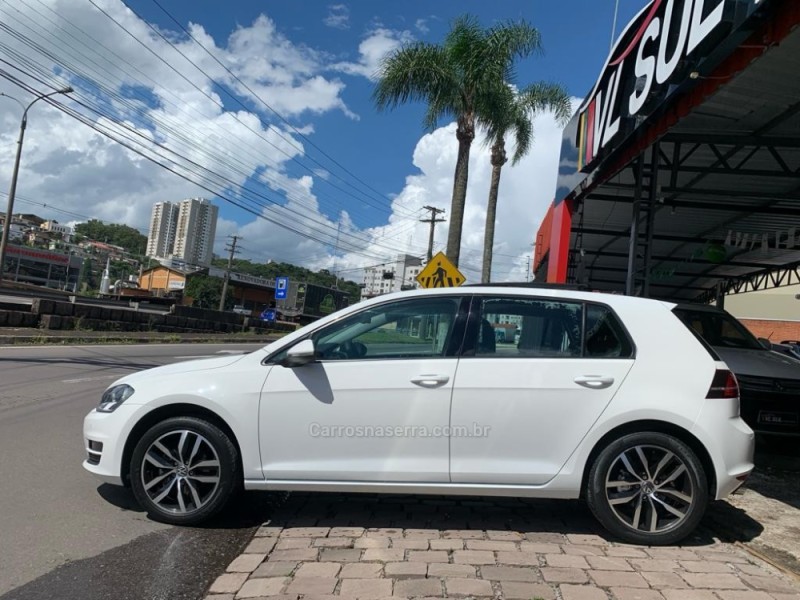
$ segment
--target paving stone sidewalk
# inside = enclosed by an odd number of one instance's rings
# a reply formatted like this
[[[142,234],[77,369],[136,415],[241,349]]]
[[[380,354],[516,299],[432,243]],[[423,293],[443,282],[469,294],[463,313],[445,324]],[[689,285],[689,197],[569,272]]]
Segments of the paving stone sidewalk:
[[[369,496],[342,494],[291,495],[258,532],[244,551],[211,586],[206,600],[231,600],[243,598],[311,599],[450,598],[490,598],[518,600],[800,600],[800,585],[752,558],[731,544],[721,543],[702,530],[684,546],[655,548],[633,546],[610,541],[596,526],[582,503],[520,500],[443,499],[418,496]]]

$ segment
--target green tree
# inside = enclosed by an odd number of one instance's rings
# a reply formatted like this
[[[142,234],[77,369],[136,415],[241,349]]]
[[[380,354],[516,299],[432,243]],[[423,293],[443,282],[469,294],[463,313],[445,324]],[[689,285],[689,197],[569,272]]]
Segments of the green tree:
[[[458,155],[455,169],[446,255],[457,266],[459,262],[464,209],[467,189],[469,156],[477,125],[487,125],[499,89],[514,80],[513,64],[516,59],[525,57],[540,49],[540,33],[524,21],[504,23],[488,29],[482,28],[475,17],[467,15],[457,18],[442,45],[419,42],[408,44],[391,53],[384,59],[378,81],[373,93],[373,98],[379,110],[391,109],[408,102],[421,101],[428,104],[423,126],[433,130],[441,118],[454,118],[457,125]]]
[[[218,309],[222,292],[223,282],[221,278],[207,276],[207,275],[196,274],[187,278],[184,295],[192,298],[194,307],[210,309]],[[229,289],[225,303],[225,309],[230,310],[233,306],[233,299]]]
[[[103,242],[121,247],[131,254],[138,256],[144,255],[146,249],[147,237],[135,229],[127,225],[121,224],[106,224],[96,219],[92,219],[84,223],[80,223],[75,226],[74,230],[77,235],[91,240]]]
[[[560,124],[565,125],[571,114],[571,103],[567,92],[558,84],[541,82],[531,85],[518,92],[508,84],[499,89],[492,106],[491,114],[487,118],[487,128],[486,143],[491,145],[491,155],[492,173],[487,206],[481,283],[489,283],[491,275],[498,195],[502,168],[508,159],[505,147],[507,135],[514,133],[516,147],[511,164],[517,164],[529,151],[534,137],[532,118],[537,112],[552,111]]]

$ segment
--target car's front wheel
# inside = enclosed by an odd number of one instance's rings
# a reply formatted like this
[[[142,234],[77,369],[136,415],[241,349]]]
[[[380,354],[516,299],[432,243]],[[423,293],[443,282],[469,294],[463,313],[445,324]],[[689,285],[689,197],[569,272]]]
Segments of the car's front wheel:
[[[179,525],[190,525],[202,522],[220,511],[232,496],[241,480],[237,448],[226,433],[212,423],[195,417],[173,417],[158,423],[145,432],[136,445],[132,455],[130,470],[131,487],[138,501],[151,517],[159,521]]]
[[[628,542],[649,545],[663,545],[675,543],[689,535],[700,522],[708,503],[708,482],[702,464],[692,449],[675,437],[659,432],[640,432],[626,435],[609,444],[600,452],[592,466],[588,477],[586,495],[590,509],[603,526],[613,534]]]

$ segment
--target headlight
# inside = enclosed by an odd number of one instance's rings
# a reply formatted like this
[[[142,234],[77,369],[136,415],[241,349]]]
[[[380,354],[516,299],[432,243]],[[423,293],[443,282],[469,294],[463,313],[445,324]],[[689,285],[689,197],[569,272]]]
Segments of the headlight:
[[[130,397],[134,393],[134,389],[130,386],[126,384],[110,387],[103,394],[99,406],[97,407],[97,411],[107,413],[113,412],[117,407]]]

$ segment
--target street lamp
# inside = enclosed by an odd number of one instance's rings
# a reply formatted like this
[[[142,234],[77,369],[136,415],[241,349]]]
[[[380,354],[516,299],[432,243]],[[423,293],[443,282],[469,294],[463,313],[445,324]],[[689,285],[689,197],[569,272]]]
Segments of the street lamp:
[[[3,227],[2,237],[0,240],[0,284],[3,278],[5,256],[10,233],[10,227],[12,216],[20,162],[24,136],[27,123],[27,114],[29,109],[39,100],[58,94],[68,94],[74,91],[72,87],[69,86],[62,89],[46,94],[40,94],[26,106],[16,98],[0,92],[0,96],[5,96],[19,103],[24,108],[21,122],[16,155],[10,187],[8,195],[6,214]]]

